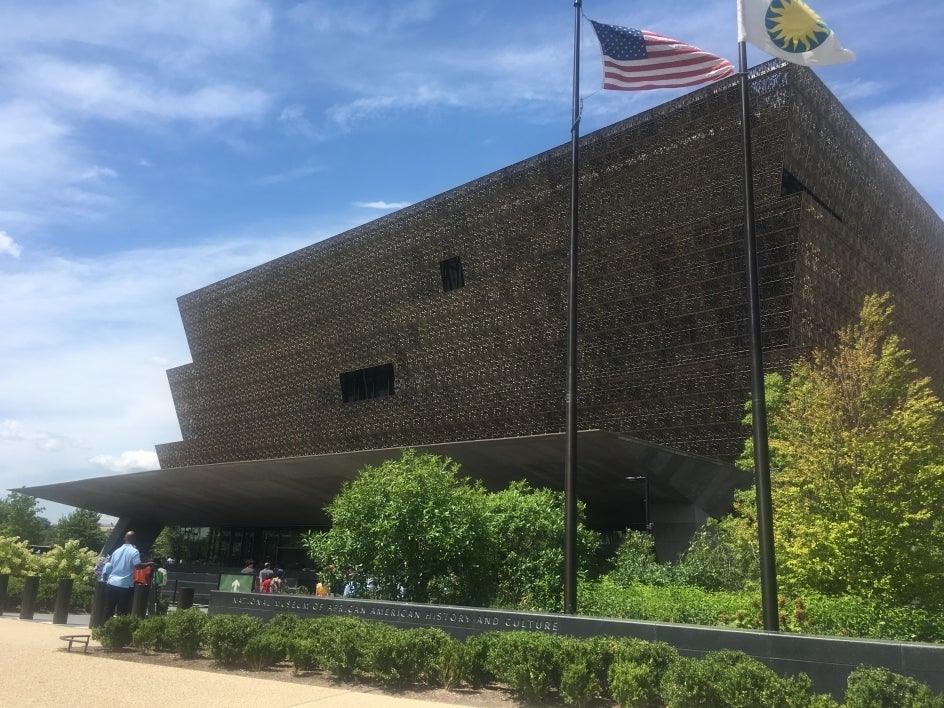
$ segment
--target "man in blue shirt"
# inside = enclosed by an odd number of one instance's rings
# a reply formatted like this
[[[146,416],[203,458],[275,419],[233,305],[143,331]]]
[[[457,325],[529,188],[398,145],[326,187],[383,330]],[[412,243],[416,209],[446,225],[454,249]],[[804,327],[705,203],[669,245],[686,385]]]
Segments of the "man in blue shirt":
[[[124,537],[124,544],[112,553],[110,561],[110,569],[106,583],[106,601],[104,619],[106,620],[116,614],[120,615],[129,614],[132,604],[135,569],[143,568],[154,563],[142,563],[139,551],[134,544],[136,537],[135,532],[129,530]]]

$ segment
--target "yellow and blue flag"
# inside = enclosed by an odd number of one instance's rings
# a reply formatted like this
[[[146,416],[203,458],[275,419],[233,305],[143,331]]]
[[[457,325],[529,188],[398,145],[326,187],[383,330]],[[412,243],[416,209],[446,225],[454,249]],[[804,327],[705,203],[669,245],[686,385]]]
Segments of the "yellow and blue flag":
[[[854,53],[841,45],[835,34],[817,14],[802,0],[738,0],[738,40],[749,42],[771,55],[790,62],[806,66],[817,66],[843,63],[852,61],[856,58]]]

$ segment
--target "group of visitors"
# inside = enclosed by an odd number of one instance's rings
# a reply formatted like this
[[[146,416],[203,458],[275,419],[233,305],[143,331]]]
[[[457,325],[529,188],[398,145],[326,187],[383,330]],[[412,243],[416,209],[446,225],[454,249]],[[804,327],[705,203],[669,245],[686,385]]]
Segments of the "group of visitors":
[[[270,562],[266,561],[253,582],[253,591],[265,593],[281,593],[284,585],[284,570],[280,568],[276,569],[272,568]],[[249,559],[240,573],[255,575],[255,562]]]

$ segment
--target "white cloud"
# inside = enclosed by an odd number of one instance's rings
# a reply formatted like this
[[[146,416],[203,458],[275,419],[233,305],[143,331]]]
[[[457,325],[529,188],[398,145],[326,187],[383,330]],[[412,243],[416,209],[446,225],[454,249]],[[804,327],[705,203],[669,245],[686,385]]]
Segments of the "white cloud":
[[[25,3],[6,3],[0,6],[0,45],[8,47],[19,44],[40,45],[59,45],[78,40],[91,47],[128,51],[178,66],[222,59],[256,45],[270,33],[272,22],[271,12],[264,0],[218,0],[196,3],[191,0],[156,0],[146,3],[129,3],[118,0],[75,0],[71,2]]]
[[[108,471],[116,473],[123,473],[143,471],[158,469],[159,465],[157,455],[154,451],[140,450],[124,451],[117,456],[107,455],[97,455],[89,459],[90,462]]]
[[[274,236],[268,230],[264,239],[255,231],[225,242],[203,242],[186,247],[120,252],[91,261],[58,257],[22,259],[0,277],[0,392],[0,490],[99,476],[103,467],[116,471],[133,464],[154,470],[157,458],[134,456],[120,451],[153,450],[154,445],[181,439],[165,370],[191,361],[175,298],[327,236],[301,231]]]
[[[179,81],[162,80],[121,67],[100,63],[82,63],[42,55],[24,56],[9,81],[18,93],[31,95],[35,100],[54,105],[60,113],[80,113],[113,120],[159,119],[168,120],[205,121],[257,119],[268,107],[270,99],[265,92],[253,87],[219,82],[206,82],[191,89],[176,85]]]
[[[369,202],[358,201],[351,204],[356,207],[383,210],[396,210],[404,208],[411,205],[413,202],[397,202],[375,201],[367,201]]]
[[[293,104],[284,107],[280,113],[277,120],[288,134],[303,137],[310,140],[320,140],[324,137],[314,126],[305,114],[305,109],[302,105]]]
[[[8,255],[18,259],[22,252],[22,247],[11,237],[4,231],[0,229],[0,255]]]
[[[349,129],[351,124],[377,115],[393,112],[448,106],[457,107],[463,105],[463,100],[456,91],[443,89],[430,85],[422,85],[384,95],[373,95],[357,99],[345,104],[332,106],[327,112],[329,120],[343,129]]]

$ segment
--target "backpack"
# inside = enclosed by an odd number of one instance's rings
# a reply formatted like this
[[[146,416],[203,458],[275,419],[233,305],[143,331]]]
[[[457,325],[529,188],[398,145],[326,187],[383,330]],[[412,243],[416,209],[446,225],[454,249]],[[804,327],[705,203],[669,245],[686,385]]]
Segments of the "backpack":
[[[151,570],[152,570],[151,566],[145,566],[144,568],[136,569],[134,571],[134,585],[149,585],[150,583]]]

